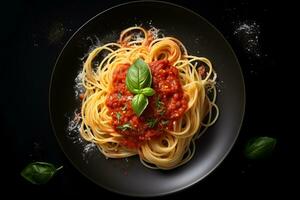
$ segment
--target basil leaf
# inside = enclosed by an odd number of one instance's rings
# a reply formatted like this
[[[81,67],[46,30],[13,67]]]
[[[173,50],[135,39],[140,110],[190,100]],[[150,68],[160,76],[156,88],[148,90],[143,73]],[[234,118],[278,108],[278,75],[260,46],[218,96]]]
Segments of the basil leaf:
[[[53,176],[57,171],[63,168],[63,166],[56,168],[53,164],[44,162],[33,162],[26,166],[21,172],[21,176],[30,182],[34,184],[44,184],[48,182]]]
[[[141,94],[143,94],[147,96],[151,96],[155,94],[155,90],[149,87],[145,88],[144,87],[141,91]]]
[[[132,100],[132,106],[133,110],[136,114],[139,117],[146,108],[148,104],[148,100],[146,96],[143,94],[138,94],[134,96]]]
[[[137,89],[135,89],[135,88],[129,79],[129,77],[128,79],[126,75],[126,86],[129,91],[134,94],[136,94],[140,91]]]
[[[247,158],[252,159],[258,159],[263,158],[271,154],[271,153],[275,147],[277,140],[273,138],[267,137],[260,137],[250,140],[247,144],[245,150],[245,154]]]
[[[150,87],[152,82],[152,78],[150,70],[147,64],[140,58],[138,58],[130,67],[127,72],[126,77],[126,84],[127,88],[131,93],[135,94],[139,93],[140,90],[146,87]]]
[[[129,91],[134,94],[136,94],[133,98],[131,104],[132,102],[132,107],[137,116],[140,116],[147,106],[148,104],[148,100],[146,96],[151,96],[156,92],[151,88],[152,78],[151,72],[148,65],[148,64],[144,62],[141,58],[138,58],[129,68],[126,75],[126,86]]]
[[[151,72],[147,63],[146,63],[140,58],[138,58],[135,63],[135,64],[139,70],[139,78],[140,88],[137,89],[141,89],[146,87],[150,87],[152,83],[152,77]]]

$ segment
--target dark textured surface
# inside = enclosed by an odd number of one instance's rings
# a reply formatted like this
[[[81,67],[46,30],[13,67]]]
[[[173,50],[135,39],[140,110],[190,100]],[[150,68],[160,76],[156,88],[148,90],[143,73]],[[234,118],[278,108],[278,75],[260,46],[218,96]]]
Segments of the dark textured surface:
[[[3,173],[7,179],[6,186],[11,186],[21,193],[33,197],[63,194],[73,196],[84,194],[90,198],[94,193],[112,197],[120,197],[101,188],[84,177],[72,166],[60,149],[51,128],[48,110],[48,91],[51,73],[56,59],[63,46],[71,35],[84,23],[89,19],[105,9],[125,1],[67,1],[63,2],[57,1],[46,2],[32,1],[9,1],[2,9],[1,40],[3,49],[1,66],[0,71],[2,75],[0,82],[9,87],[4,87],[5,98],[1,98],[1,123],[3,127],[1,133],[5,148],[3,160],[12,161],[4,165],[12,173]],[[242,197],[235,192],[241,192],[249,196],[275,196],[283,193],[287,196],[291,195],[293,184],[291,180],[295,178],[294,164],[291,160],[292,147],[290,138],[294,136],[287,123],[290,118],[284,111],[292,109],[289,104],[284,103],[286,99],[285,92],[290,86],[278,82],[287,64],[283,62],[282,58],[284,54],[291,51],[284,47],[290,37],[285,37],[288,33],[292,33],[293,22],[283,4],[241,1],[237,2],[219,1],[205,1],[200,4],[195,1],[174,1],[179,4],[195,11],[207,19],[220,30],[232,46],[240,62],[245,79],[247,98],[245,118],[240,135],[233,149],[221,165],[211,174],[199,183],[184,191],[167,197],[174,198],[181,198],[191,194],[200,197],[204,195],[220,195],[228,197]],[[21,178],[19,173],[23,167],[33,160],[49,161],[57,165],[64,165],[64,170],[46,185],[40,186],[31,185]],[[272,157],[263,161],[255,162],[246,160],[242,153],[246,141],[253,136],[269,136],[278,138],[278,143]],[[256,21],[260,26],[261,33],[259,42],[262,56],[258,57],[248,53],[237,36],[233,34],[235,30],[235,24],[244,21]]]

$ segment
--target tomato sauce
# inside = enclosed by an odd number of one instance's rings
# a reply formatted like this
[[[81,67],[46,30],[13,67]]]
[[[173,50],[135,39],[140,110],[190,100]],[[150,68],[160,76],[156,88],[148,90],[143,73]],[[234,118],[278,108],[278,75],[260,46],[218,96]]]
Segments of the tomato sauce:
[[[133,95],[127,90],[125,80],[127,71],[130,65],[120,65],[114,73],[112,83],[112,88],[106,100],[106,104],[112,117],[112,125],[116,132],[123,135],[125,137],[119,142],[129,148],[137,148],[145,141],[157,138],[167,129],[172,131],[174,122],[182,117],[188,106],[188,97],[184,93],[180,82],[178,69],[176,67],[172,66],[167,61],[161,60],[163,61],[156,61],[148,64],[152,74],[152,87],[155,91],[154,95],[148,98],[149,104],[140,117],[135,114],[131,106],[131,102]]]

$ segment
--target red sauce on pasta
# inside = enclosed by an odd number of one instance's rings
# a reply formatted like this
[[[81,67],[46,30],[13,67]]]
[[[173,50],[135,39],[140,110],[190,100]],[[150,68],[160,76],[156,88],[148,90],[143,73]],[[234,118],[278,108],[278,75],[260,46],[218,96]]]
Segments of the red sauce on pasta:
[[[174,122],[183,116],[188,106],[188,98],[184,93],[180,82],[178,69],[167,62],[169,61],[156,61],[149,64],[152,75],[152,87],[155,91],[155,94],[149,98],[149,104],[143,114],[139,117],[135,114],[131,106],[131,102],[133,95],[127,90],[125,80],[127,71],[130,65],[120,65],[115,71],[113,77],[111,90],[106,100],[106,104],[112,117],[112,125],[116,132],[117,132],[125,137],[119,142],[129,148],[137,148],[144,142],[159,137],[167,129],[172,131]]]

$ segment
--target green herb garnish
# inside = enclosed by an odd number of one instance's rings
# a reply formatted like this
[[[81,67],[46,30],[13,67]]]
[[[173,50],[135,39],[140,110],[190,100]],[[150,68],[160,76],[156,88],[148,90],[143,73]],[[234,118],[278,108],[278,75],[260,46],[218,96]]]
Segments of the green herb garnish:
[[[163,114],[164,116],[165,110],[162,110],[160,111],[159,112],[159,113],[162,117]]]
[[[121,113],[117,112],[116,114],[117,122],[119,123],[120,122],[121,114]]]
[[[151,96],[156,92],[151,88],[152,78],[151,72],[148,65],[140,58],[138,58],[130,67],[126,75],[126,86],[129,91],[135,95],[132,100],[132,107],[137,116],[140,116],[142,113],[146,108],[149,102],[147,96]]]
[[[129,129],[132,129],[132,127],[130,123],[126,123],[124,124],[117,127],[117,128],[121,130],[121,131],[125,131]]]
[[[56,173],[58,171],[63,168],[63,166],[56,168],[53,164],[44,162],[35,162],[28,164],[21,172],[21,176],[27,180],[28,181],[34,184],[44,184],[48,182]]]
[[[245,148],[245,154],[247,158],[252,159],[258,159],[263,158],[271,154],[271,153],[275,147],[277,140],[273,138],[267,137],[259,137],[257,138],[251,139],[247,144]]]
[[[156,119],[149,119],[146,123],[149,128],[154,128],[158,120]]]
[[[122,93],[120,92],[119,91],[117,95],[118,99],[121,99],[122,97]]]
[[[137,96],[136,94],[132,100],[132,107],[134,112],[135,112],[139,117],[142,113],[146,108],[148,104],[148,98],[143,94],[138,94]]]
[[[153,89],[149,87],[146,88],[142,89],[141,88],[141,93],[145,95],[146,96],[151,96],[155,94],[155,93],[154,89]]]
[[[159,97],[157,97],[155,103],[156,106],[158,110],[162,108],[164,105],[162,101],[161,101]]]

